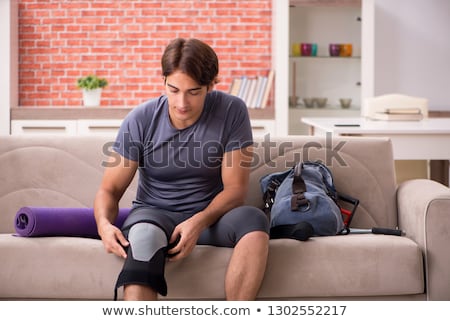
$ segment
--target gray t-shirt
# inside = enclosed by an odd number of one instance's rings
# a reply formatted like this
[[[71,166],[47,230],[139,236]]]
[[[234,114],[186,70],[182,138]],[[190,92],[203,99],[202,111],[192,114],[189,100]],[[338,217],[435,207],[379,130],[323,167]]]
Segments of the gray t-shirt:
[[[253,143],[251,127],[246,105],[242,100],[234,96],[218,91],[213,91],[207,94],[203,111],[196,123],[189,127],[181,130],[174,128],[169,120],[167,96],[162,96],[148,101],[132,110],[123,121],[114,146],[114,150],[126,158],[139,162],[139,180],[136,198],[134,206],[143,205],[165,209],[171,211],[187,213],[194,213],[205,208],[210,202],[223,188],[221,176],[221,169],[223,153],[248,146]]]

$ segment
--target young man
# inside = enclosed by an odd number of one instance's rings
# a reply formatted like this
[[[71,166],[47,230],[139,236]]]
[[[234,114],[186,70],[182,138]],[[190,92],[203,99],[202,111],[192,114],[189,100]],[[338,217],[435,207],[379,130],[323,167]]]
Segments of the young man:
[[[196,39],[175,39],[166,48],[161,60],[166,94],[136,107],[125,119],[119,131],[115,145],[113,159],[121,159],[117,165],[105,168],[104,176],[96,197],[94,206],[98,230],[106,251],[126,258],[115,288],[124,285],[124,300],[155,300],[158,293],[166,296],[167,288],[164,276],[164,269],[167,258],[174,261],[187,257],[198,243],[234,248],[225,278],[226,297],[230,300],[251,300],[255,298],[263,278],[268,254],[269,224],[263,212],[256,208],[243,205],[248,186],[251,157],[252,133],[246,105],[239,98],[214,90],[218,74],[218,58],[211,47]],[[117,216],[119,201],[138,169],[140,176],[137,194],[129,216],[120,230],[112,224]]]

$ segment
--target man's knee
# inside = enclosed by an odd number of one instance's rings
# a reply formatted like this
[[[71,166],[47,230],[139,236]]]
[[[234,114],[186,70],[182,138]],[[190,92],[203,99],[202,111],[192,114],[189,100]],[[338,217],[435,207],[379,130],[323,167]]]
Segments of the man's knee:
[[[259,230],[268,232],[270,226],[269,221],[266,214],[260,209],[256,207],[252,206],[241,206],[240,209],[244,212],[245,220],[249,219],[251,221],[251,225],[255,226],[256,230]]]
[[[167,238],[165,232],[157,226],[152,224],[143,222],[144,223],[138,223],[132,226],[129,231],[128,236],[128,240],[130,244],[132,251],[133,259],[140,261],[149,261],[155,254],[158,250],[168,245]]]
[[[255,231],[260,231],[264,232],[268,234],[270,226],[269,225],[269,221],[267,217],[263,211],[255,207],[251,206],[242,206],[233,210],[235,216],[234,220],[235,226],[240,236],[239,238],[248,233]]]
[[[131,226],[128,232],[128,238],[130,245],[127,251],[127,256],[122,270],[118,278],[116,285],[116,289],[122,285],[135,284],[147,285],[162,295],[167,295],[167,287],[164,275],[165,262],[166,258],[168,242],[166,234],[161,228],[153,224],[146,222],[140,222]]]

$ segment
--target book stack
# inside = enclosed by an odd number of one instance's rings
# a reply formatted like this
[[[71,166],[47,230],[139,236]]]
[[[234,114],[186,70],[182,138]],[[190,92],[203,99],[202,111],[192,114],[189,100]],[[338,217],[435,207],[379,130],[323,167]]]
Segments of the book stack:
[[[274,75],[274,71],[270,70],[266,76],[261,76],[253,77],[243,76],[234,78],[230,87],[229,93],[236,96],[241,98],[246,104],[248,108],[264,108],[267,106],[269,97],[273,82]]]
[[[385,120],[406,121],[417,121],[423,119],[423,115],[420,108],[388,108],[381,112],[377,112],[373,115],[373,119],[378,120]]]

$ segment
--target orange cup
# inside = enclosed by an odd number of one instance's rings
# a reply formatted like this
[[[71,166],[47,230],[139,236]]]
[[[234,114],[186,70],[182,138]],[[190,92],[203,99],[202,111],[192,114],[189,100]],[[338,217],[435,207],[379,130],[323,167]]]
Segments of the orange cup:
[[[348,57],[352,56],[352,44],[343,44],[341,45],[340,56],[346,57]]]

